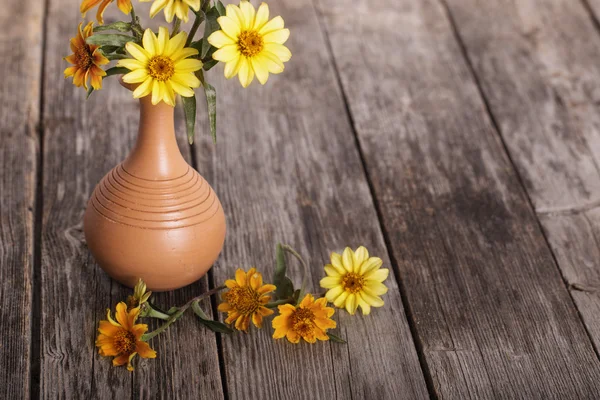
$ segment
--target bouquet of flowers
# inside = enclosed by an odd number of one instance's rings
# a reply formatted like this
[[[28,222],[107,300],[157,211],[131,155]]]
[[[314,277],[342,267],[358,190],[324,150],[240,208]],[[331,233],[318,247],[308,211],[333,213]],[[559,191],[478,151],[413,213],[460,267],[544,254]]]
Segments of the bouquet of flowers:
[[[284,62],[290,61],[291,53],[284,44],[291,33],[284,26],[284,20],[279,16],[270,19],[269,8],[265,2],[256,9],[249,1],[243,0],[237,5],[230,4],[225,7],[220,0],[138,0],[142,2],[153,2],[150,11],[150,19],[162,13],[165,20],[172,27],[162,26],[156,32],[143,28],[140,18],[135,14],[133,0],[83,0],[80,9],[83,17],[91,10],[97,6],[96,19],[99,25],[94,28],[94,22],[80,23],[77,34],[70,42],[72,53],[64,59],[71,64],[64,72],[65,78],[72,77],[74,86],[85,88],[89,97],[93,92],[101,89],[103,79],[113,75],[122,75],[122,81],[133,86],[133,98],[152,96],[152,103],[156,105],[161,101],[174,107],[176,103],[176,95],[181,96],[189,141],[193,143],[196,114],[196,89],[202,88],[206,101],[212,138],[216,141],[216,91],[207,81],[204,74],[220,62],[224,63],[224,74],[227,79],[237,76],[244,89],[256,78],[263,85],[267,82],[269,75],[284,72]],[[104,24],[103,13],[113,2],[126,15],[130,15],[130,20]],[[191,15],[194,20],[189,32],[181,30],[182,23],[188,22]],[[107,69],[102,68],[114,61],[116,65]],[[204,22],[202,37],[198,32]]]

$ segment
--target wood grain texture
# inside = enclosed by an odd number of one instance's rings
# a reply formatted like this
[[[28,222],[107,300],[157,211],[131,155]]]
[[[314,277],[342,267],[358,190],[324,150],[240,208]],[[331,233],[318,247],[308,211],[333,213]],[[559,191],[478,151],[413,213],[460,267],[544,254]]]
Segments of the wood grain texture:
[[[43,37],[42,26],[44,9],[42,0],[31,0],[18,3],[12,2],[0,8],[0,25],[11,28],[0,31],[0,69],[2,76],[0,83],[1,102],[0,111],[0,217],[0,398],[29,398],[30,382],[30,353],[32,300],[34,221],[37,147],[38,143],[39,101],[41,69],[41,45]]]
[[[125,158],[137,134],[139,106],[128,91],[120,87],[115,78],[104,81],[105,89],[85,101],[85,92],[61,77],[66,64],[62,59],[69,52],[68,39],[74,35],[80,19],[79,9],[70,0],[51,0],[48,15],[45,85],[44,196],[42,238],[42,338],[41,397],[54,399],[61,398],[199,398],[208,394],[213,398],[223,398],[215,336],[200,326],[192,315],[186,316],[166,333],[150,342],[159,354],[157,360],[135,360],[136,371],[133,375],[124,368],[113,368],[110,359],[99,356],[94,345],[98,320],[105,319],[107,308],[126,298],[131,291],[110,280],[95,263],[86,247],[82,230],[82,217],[90,194],[103,175]],[[157,295],[154,301],[167,307],[181,304],[206,289],[208,283],[204,280],[175,292]],[[123,18],[116,8],[111,6],[105,16],[106,23]],[[181,124],[180,147],[189,160],[190,153]]]
[[[382,257],[387,268],[390,264],[372,200],[332,66],[314,9],[306,3],[287,0],[270,3],[271,16],[282,15],[292,33],[288,44],[294,56],[281,76],[271,76],[265,88],[255,82],[247,89],[242,89],[237,80],[225,81],[221,65],[206,75],[207,79],[216,86],[218,97],[218,145],[214,147],[206,130],[198,142],[198,158],[201,173],[212,178],[228,219],[228,234],[221,262],[214,270],[216,285],[233,276],[236,269],[255,266],[264,273],[267,282],[271,280],[275,261],[275,244],[279,241],[290,244],[305,256],[311,268],[308,288],[314,293],[323,293],[319,286],[330,252],[365,245],[372,254]],[[223,341],[227,388],[230,399],[346,399],[350,398],[399,399],[427,398],[428,394],[394,277],[385,281],[390,290],[384,297],[386,305],[367,316],[351,316],[340,310],[334,315],[340,327],[337,331],[348,343],[291,344],[285,340],[273,341],[270,321],[259,331],[252,327],[252,333],[224,336]],[[301,279],[300,267],[290,260],[290,267],[298,286]],[[205,118],[199,125],[208,127]]]
[[[398,0],[319,2],[335,58],[392,249],[402,280],[437,395],[442,398],[594,398],[600,390],[600,363],[561,278],[533,211],[491,122],[441,2],[430,0],[417,2]],[[471,36],[486,46],[484,31],[492,29],[503,5],[494,12],[485,12],[494,2],[453,2],[470,14],[460,22],[476,33]],[[503,82],[506,93],[525,89]],[[574,188],[568,196],[582,195]],[[507,67],[503,62],[496,62],[496,68]],[[538,118],[537,113],[528,113],[527,118]],[[563,206],[557,196],[553,205]],[[504,37],[511,35],[510,30],[503,30]],[[498,42],[490,47],[503,48]],[[585,173],[584,164],[577,169]]]
[[[599,196],[597,189],[600,184],[598,165],[600,161],[600,56],[597,50],[600,45],[600,37],[592,19],[581,3],[562,0],[540,1],[498,2],[492,3],[473,0],[447,0],[450,10],[498,126],[538,213],[547,237],[565,280],[597,349],[600,345],[600,291],[600,244],[597,231]],[[591,1],[589,5],[598,6],[598,1]]]

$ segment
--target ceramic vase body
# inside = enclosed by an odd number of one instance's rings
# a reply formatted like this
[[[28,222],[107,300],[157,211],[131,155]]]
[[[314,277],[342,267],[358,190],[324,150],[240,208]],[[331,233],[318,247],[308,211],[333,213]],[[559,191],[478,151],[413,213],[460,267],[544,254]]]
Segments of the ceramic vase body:
[[[143,279],[151,290],[160,291],[171,290],[185,286],[201,278],[210,268],[222,250],[226,230],[224,213],[219,200],[210,185],[183,159],[176,142],[174,128],[174,108],[162,102],[152,106],[150,96],[140,99],[141,109],[139,132],[136,145],[126,160],[108,173],[96,187],[88,204],[84,218],[84,232],[88,247],[103,270],[114,279],[132,288],[139,277]]]

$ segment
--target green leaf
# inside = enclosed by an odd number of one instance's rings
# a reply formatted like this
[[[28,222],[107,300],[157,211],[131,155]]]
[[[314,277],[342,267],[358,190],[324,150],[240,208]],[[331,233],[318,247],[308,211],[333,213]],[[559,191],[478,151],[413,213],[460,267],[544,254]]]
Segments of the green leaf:
[[[189,47],[191,47],[199,51],[200,52],[202,48],[202,44],[203,40],[202,39],[200,40],[191,42]]]
[[[120,49],[120,47],[114,46],[103,46],[99,48],[101,50],[103,54],[107,55],[108,54],[113,53]]]
[[[208,71],[214,67],[220,61],[214,60],[210,60],[210,61],[203,63],[203,69],[206,71]]]
[[[191,97],[181,97],[183,103],[187,134],[189,143],[193,145],[195,128],[196,112],[196,99],[195,94]]]
[[[120,34],[98,34],[90,36],[86,39],[86,43],[91,45],[108,46],[115,46],[120,47],[124,46],[127,42],[135,42],[136,40],[134,37],[126,35]]]
[[[205,14],[205,27],[204,36],[202,40],[202,47],[200,53],[200,58],[204,59],[212,46],[210,44],[207,39],[214,31],[220,30],[220,26],[216,19],[220,16],[216,8],[217,7],[211,7]]]
[[[99,32],[113,30],[123,32],[127,32],[131,31],[131,23],[129,23],[121,21],[118,21],[113,23],[105,25],[101,25],[94,27],[93,32]]]
[[[276,265],[274,274],[273,279],[273,283],[276,287],[276,295],[277,299],[287,299],[292,297],[294,293],[294,286],[291,280],[286,276],[287,268],[285,256],[285,252],[281,244],[277,244],[276,249]]]
[[[335,335],[331,333],[327,333],[327,335],[332,342],[340,343],[344,344],[348,343],[345,340],[340,337]]]
[[[196,302],[192,303],[192,308],[194,312],[199,318],[200,323],[215,332],[221,333],[225,333],[229,334],[235,331],[223,323],[210,319],[204,312],[201,308],[197,300]]]
[[[130,58],[129,56],[122,54],[115,53],[113,54],[105,54],[105,57],[109,60],[115,60],[126,59]]]
[[[105,71],[107,75],[106,76],[106,77],[116,75],[123,75],[129,73],[130,71],[129,69],[122,67],[115,67],[117,66],[110,68]]]
[[[224,16],[226,15],[226,11],[225,7],[221,1],[219,0],[218,0],[215,5],[215,7],[217,10],[220,16]]]
[[[170,315],[171,315],[178,311],[179,309],[180,308],[174,306],[170,308],[169,309],[166,313]]]
[[[217,140],[216,135],[216,92],[215,88],[206,82],[203,83],[205,95],[207,102],[207,108],[209,120],[211,136],[215,145]]]

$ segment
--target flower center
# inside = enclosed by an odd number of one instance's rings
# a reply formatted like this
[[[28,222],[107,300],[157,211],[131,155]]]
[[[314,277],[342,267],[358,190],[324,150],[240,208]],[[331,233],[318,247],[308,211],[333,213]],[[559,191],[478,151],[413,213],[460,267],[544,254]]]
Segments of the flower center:
[[[348,272],[342,279],[342,285],[344,289],[352,293],[355,293],[360,291],[363,289],[365,278],[353,272]]]
[[[77,62],[80,69],[88,70],[93,64],[93,59],[91,50],[89,45],[85,45],[78,48],[76,52]]]
[[[313,332],[314,326],[313,322],[315,318],[314,313],[309,309],[300,307],[294,311],[291,318],[293,329],[294,331],[302,336],[306,336]]]
[[[238,38],[238,48],[241,54],[246,57],[252,57],[256,55],[262,51],[264,44],[263,38],[257,31],[251,30],[241,32]]]
[[[113,340],[114,346],[120,354],[130,354],[134,352],[136,347],[136,339],[135,335],[131,332],[127,330],[123,329],[116,333]]]
[[[150,59],[148,63],[148,67],[149,75],[153,78],[159,81],[163,82],[168,80],[174,75],[175,71],[175,67],[174,63],[170,58],[163,56],[155,56]]]
[[[259,295],[256,291],[249,287],[234,287],[224,294],[224,297],[233,309],[244,315],[249,315],[255,312],[261,305],[259,301]]]

